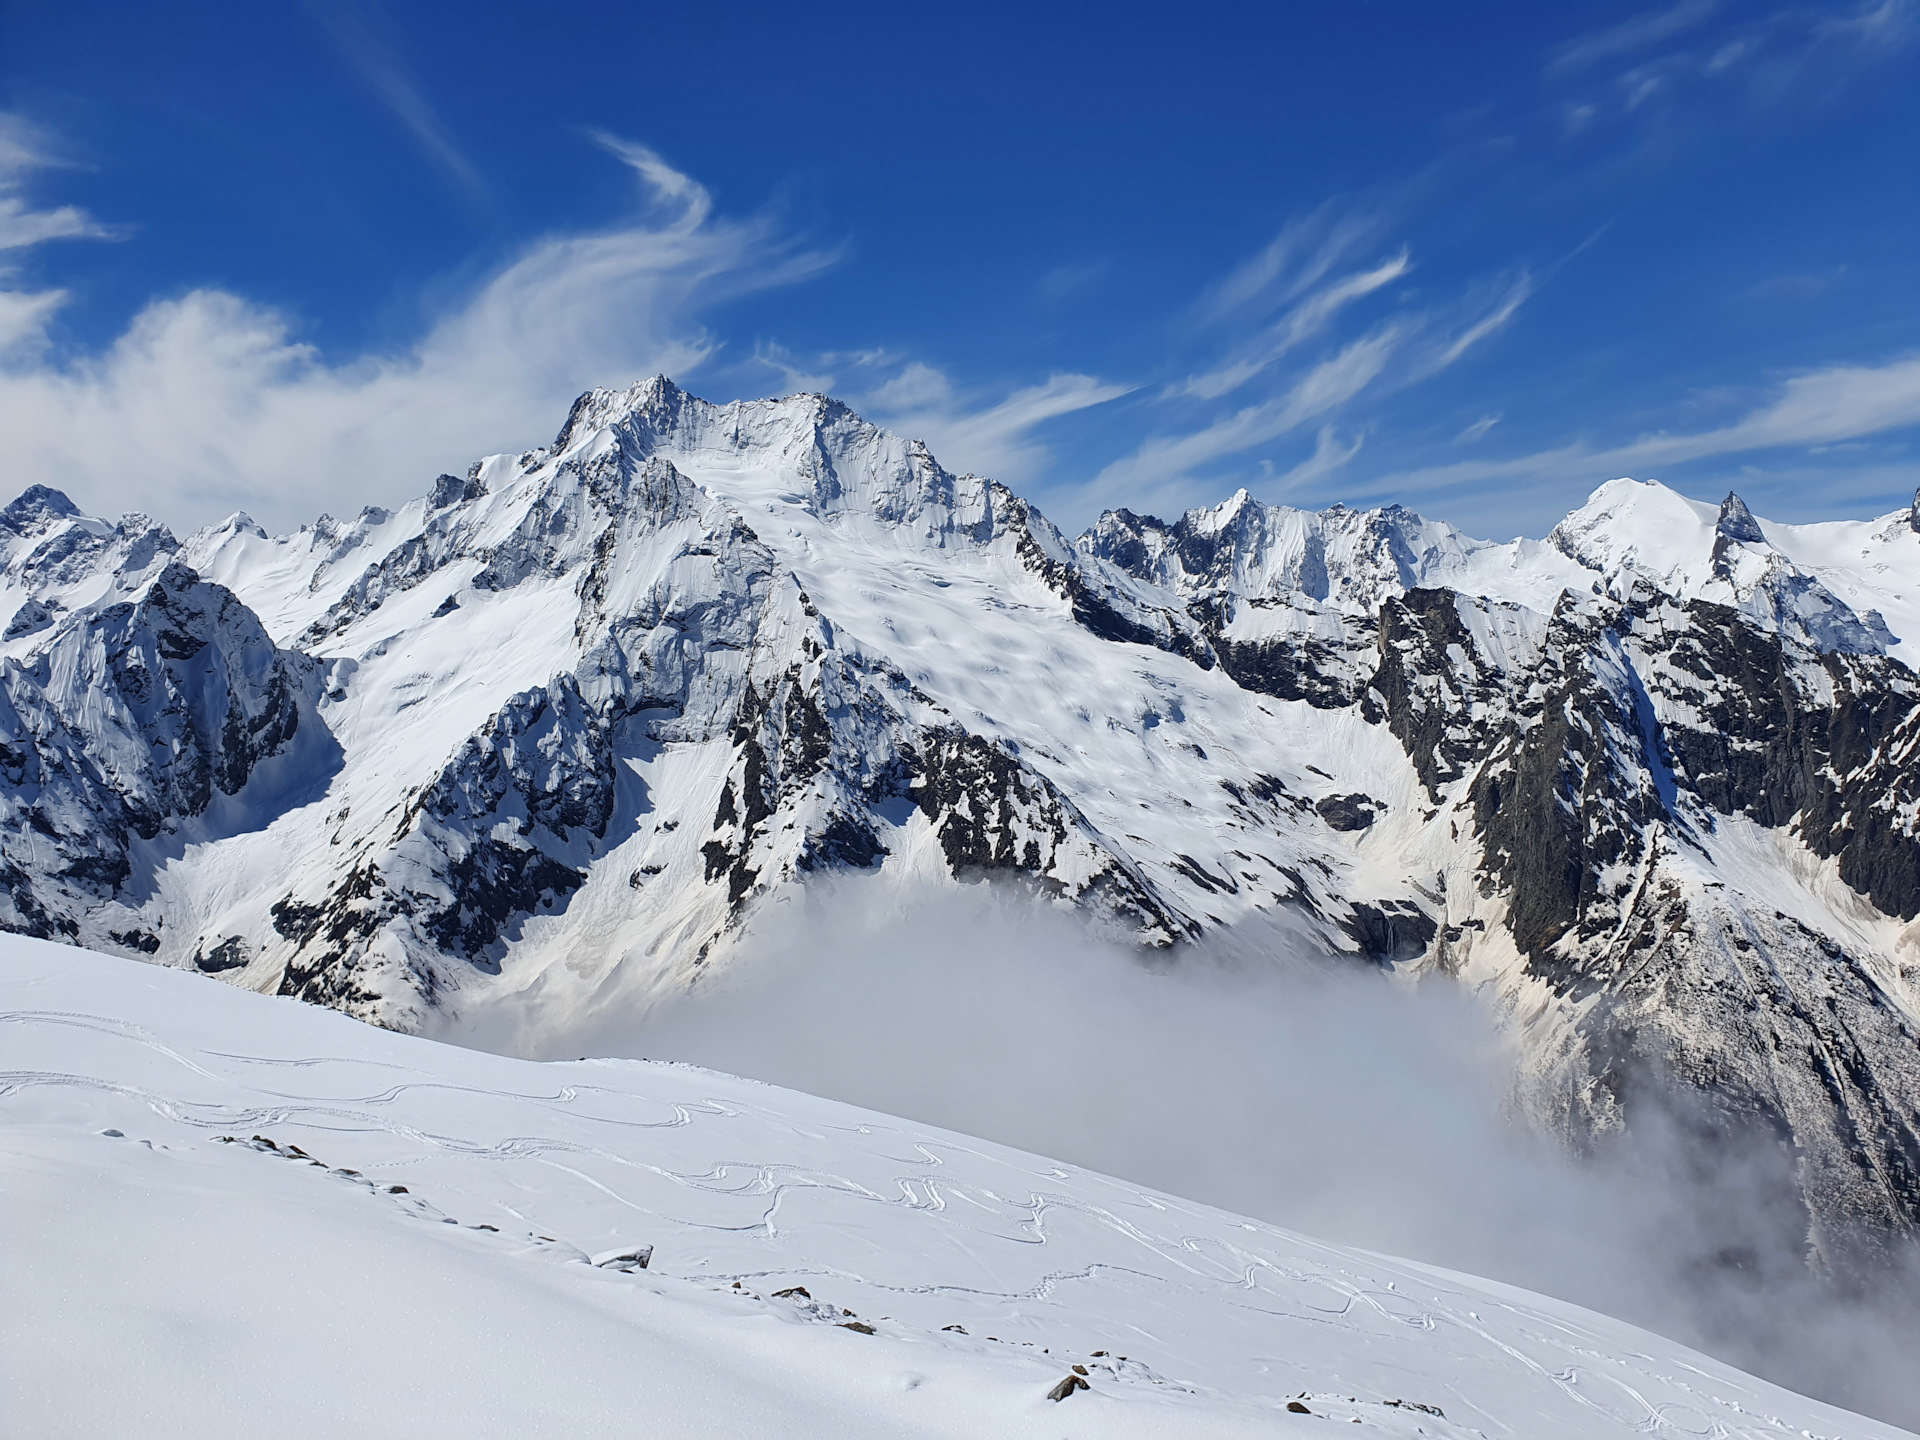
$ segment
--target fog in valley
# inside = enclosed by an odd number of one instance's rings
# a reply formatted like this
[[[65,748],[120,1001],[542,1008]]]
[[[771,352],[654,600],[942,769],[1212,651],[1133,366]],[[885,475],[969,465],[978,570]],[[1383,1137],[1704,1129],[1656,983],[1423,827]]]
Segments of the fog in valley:
[[[466,1016],[453,1040],[535,1057],[624,1056],[692,1062],[1002,1142],[1334,1240],[1508,1281],[1635,1321],[1790,1387],[1912,1427],[1920,1425],[1920,1367],[1911,1362],[1920,1323],[1920,1267],[1895,1257],[1866,1268],[1878,1278],[1845,1284],[1817,1277],[1805,1262],[1806,1220],[1791,1190],[1792,1158],[1771,1140],[1718,1134],[1638,1099],[1630,1135],[1607,1137],[1579,1154],[1528,1125],[1514,1105],[1518,1054],[1479,1002],[1451,979],[1408,980],[1312,951],[1279,927],[1155,958],[1091,937],[1079,922],[986,886],[873,903],[878,887],[855,883],[793,899],[760,923],[745,952],[677,1001],[648,1005],[602,994],[588,1015],[554,1013],[535,990]]]

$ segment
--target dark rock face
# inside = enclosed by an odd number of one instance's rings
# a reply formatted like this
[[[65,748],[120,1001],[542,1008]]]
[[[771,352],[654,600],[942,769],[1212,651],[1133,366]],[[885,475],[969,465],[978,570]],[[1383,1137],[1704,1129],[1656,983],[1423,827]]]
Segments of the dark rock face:
[[[999,874],[1029,879],[1050,893],[1061,894],[1065,888],[1052,872],[1069,846],[1101,849],[1099,833],[1057,788],[994,743],[956,730],[928,733],[907,757],[912,776],[906,793],[934,825],[951,872],[964,879]],[[1159,948],[1198,934],[1198,927],[1160,898],[1134,867],[1108,852],[1100,870],[1082,893],[1087,903],[1132,931],[1145,943]]]
[[[1442,786],[1461,779],[1488,742],[1485,727],[1472,722],[1469,712],[1474,701],[1505,707],[1505,676],[1483,664],[1455,604],[1460,599],[1451,591],[1415,589],[1381,605],[1378,633],[1379,665],[1361,702],[1361,713],[1370,723],[1383,723],[1402,742],[1428,792],[1436,798]],[[1465,666],[1455,664],[1455,655],[1465,657]]]
[[[1314,808],[1323,820],[1335,831],[1349,832],[1369,828],[1375,821],[1375,801],[1363,794],[1330,795],[1317,802]]]
[[[251,957],[251,948],[242,936],[230,936],[209,947],[204,947],[196,953],[193,962],[195,968],[205,973],[215,974],[246,967]],[[156,940],[153,948],[159,948]]]
[[[1827,1263],[1842,1268],[1860,1261],[1860,1235],[1912,1229],[1920,1217],[1914,1180],[1920,1085],[1914,1025],[1838,942],[1782,914],[1686,892],[1670,877],[1665,858],[1715,848],[1716,816],[1740,816],[1770,830],[1791,827],[1814,854],[1839,857],[1841,878],[1891,915],[1912,916],[1920,857],[1911,820],[1917,705],[1914,676],[1882,657],[1798,654],[1722,606],[1641,603],[1592,620],[1556,615],[1526,700],[1511,707],[1480,756],[1448,755],[1475,767],[1467,787],[1488,887],[1507,898],[1507,926],[1533,973],[1570,1000],[1595,1000],[1578,1026],[1588,1046],[1585,1098],[1568,1102],[1575,1129],[1607,1124],[1654,1088],[1693,1095],[1692,1112],[1726,1133],[1776,1133],[1800,1153],[1800,1187]],[[1409,725],[1405,734],[1444,750],[1445,733]]]
[[[29,487],[0,511],[0,525],[17,534],[36,533],[57,519],[77,517],[81,512],[64,493],[46,486],[36,484]]]
[[[1225,639],[1226,620],[1245,599],[1203,592],[1189,606],[1228,673],[1246,688],[1331,709],[1351,705],[1400,741],[1434,809],[1430,818],[1477,844],[1477,884],[1534,977],[1579,1011],[1576,1049],[1545,1070],[1534,1102],[1575,1137],[1615,1129],[1640,1109],[1683,1110],[1701,1137],[1780,1137],[1802,1221],[1828,1267],[1872,1264],[1876,1237],[1920,1228],[1920,1033],[1856,952],[1785,913],[1683,882],[1685,855],[1710,856],[1730,819],[1789,835],[1884,915],[1912,920],[1920,907],[1920,677],[1866,645],[1847,644],[1847,625],[1762,628],[1747,613],[1638,588],[1625,604],[1569,595],[1541,628],[1515,608],[1442,589],[1411,587],[1343,620],[1344,638],[1280,639],[1253,650]],[[1341,924],[1361,954],[1384,963],[1469,951],[1487,931],[1483,920],[1441,928],[1419,908],[1353,902]],[[1216,551],[1156,521],[1121,512],[1095,531],[1099,554],[1145,579],[1163,571],[1171,554],[1189,571],[1224,575]],[[1767,544],[1750,510],[1730,495],[1716,531],[1715,564],[1726,571],[1734,546]],[[1357,686],[1348,677],[1351,645],[1368,635],[1376,662]],[[1317,807],[1334,829],[1359,818],[1335,795]],[[1825,593],[1788,579],[1779,593],[1817,599]],[[1834,647],[1820,650],[1798,637],[1832,630]]]
[[[316,756],[324,752],[324,730],[307,699],[315,668],[304,657],[275,648],[255,617],[228,591],[174,562],[165,566],[139,598],[79,612],[30,661],[0,661],[0,723],[14,739],[0,743],[0,882],[12,898],[8,927],[43,937],[81,938],[83,916],[117,894],[133,874],[132,842],[155,839],[170,825],[202,815],[218,797],[239,797],[262,763],[291,749],[304,725],[318,732]],[[101,930],[94,941],[151,954],[158,944],[145,931]]]
[[[1237,603],[1223,598],[1202,598],[1189,607],[1225,672],[1245,689],[1284,700],[1302,700],[1318,709],[1342,709],[1355,703],[1365,688],[1376,639],[1372,617],[1357,617],[1339,627],[1338,637],[1330,639],[1306,629],[1261,640],[1233,638],[1229,630]],[[1236,602],[1257,613],[1283,608],[1284,601],[1253,599]]]
[[[1730,492],[1722,503],[1717,524],[1717,536],[1724,540],[1755,544],[1766,544],[1762,528],[1745,503],[1737,494]]]
[[[105,763],[129,801],[131,823],[141,835],[151,837],[168,817],[198,815],[215,794],[238,795],[260,760],[278,753],[293,739],[301,722],[300,695],[309,666],[275,648],[256,618],[225,588],[204,583],[189,568],[175,563],[164,570],[139,603],[110,606],[73,639],[85,645],[89,680],[105,689],[117,728],[145,748],[145,763],[113,756]],[[38,670],[49,675],[52,658],[43,654]]]
[[[0,635],[0,640],[10,641],[43,631],[51,627],[54,621],[54,612],[38,600],[31,597],[21,605]]]
[[[1376,904],[1355,902],[1343,927],[1355,942],[1361,955],[1376,963],[1388,965],[1417,958],[1424,953],[1438,931],[1437,922],[1409,902],[1383,901]]]
[[[1137,596],[1110,584],[1103,584],[1100,572],[1084,565],[1047,522],[1038,518],[1026,502],[998,485],[993,487],[1010,531],[1016,536],[1016,551],[1023,563],[1051,589],[1070,602],[1075,619],[1094,634],[1106,640],[1147,645],[1176,654],[1210,670],[1217,661],[1212,647],[1187,616],[1172,608],[1153,608],[1142,604]]]
[[[0,779],[6,784],[0,803],[0,923],[10,930],[45,939],[74,939],[80,934],[80,916],[89,905],[112,894],[130,870],[127,854],[129,838],[125,803],[88,752],[86,738],[63,722],[36,685],[8,664],[0,676]]]
[[[280,993],[356,1010],[376,998],[357,979],[367,945],[384,927],[397,922],[426,941],[434,952],[484,966],[497,965],[497,947],[519,919],[558,908],[585,882],[592,841],[603,838],[614,804],[614,759],[605,718],[584,700],[570,676],[514,696],[461,749],[408,808],[398,827],[404,842],[388,868],[368,857],[356,864],[316,903],[287,897],[273,906],[273,928],[297,947],[281,979]],[[429,998],[439,986],[430,966],[418,971]],[[410,884],[395,881],[400,872],[419,876]],[[585,853],[569,857],[569,842]]]
[[[1898,662],[1877,656],[1792,654],[1779,637],[1754,631],[1732,610],[1695,601],[1678,624],[1670,609],[1637,618],[1636,634],[1645,634],[1648,653],[1665,662],[1661,693],[1700,717],[1700,723],[1665,728],[1676,783],[1721,814],[1742,814],[1769,828],[1791,827],[1817,856],[1838,857],[1841,878],[1887,913],[1908,920],[1920,913],[1920,826],[1914,813],[1920,793],[1915,764],[1920,757],[1920,680]]]

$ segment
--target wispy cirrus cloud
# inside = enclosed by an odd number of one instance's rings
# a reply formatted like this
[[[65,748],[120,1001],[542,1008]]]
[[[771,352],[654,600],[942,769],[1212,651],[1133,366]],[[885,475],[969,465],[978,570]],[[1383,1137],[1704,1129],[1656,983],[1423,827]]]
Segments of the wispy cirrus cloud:
[[[1363,436],[1356,434],[1343,443],[1332,425],[1322,425],[1318,432],[1314,451],[1305,459],[1283,473],[1272,474],[1269,482],[1263,487],[1269,496],[1279,496],[1320,477],[1342,469],[1358,455],[1363,447]]]
[[[1647,475],[1651,468],[1772,451],[1806,451],[1920,427],[1920,355],[1908,355],[1879,364],[1836,364],[1790,377],[1778,386],[1772,396],[1728,424],[1684,432],[1656,432],[1607,446],[1578,442],[1499,460],[1457,462],[1378,476],[1368,487],[1375,492],[1444,494],[1511,481],[1533,482],[1545,478],[1593,482],[1623,474]]]
[[[1325,206],[1286,225],[1276,240],[1204,294],[1199,311],[1220,331],[1248,315],[1279,314],[1244,338],[1228,343],[1219,361],[1162,391],[1162,404],[1202,412],[1184,428],[1151,435],[1130,453],[1108,464],[1073,499],[1103,505],[1181,505],[1234,480],[1214,473],[1233,462],[1254,468],[1265,486],[1297,487],[1338,470],[1359,455],[1363,427],[1344,426],[1354,438],[1340,442],[1332,422],[1346,406],[1427,380],[1449,368],[1510,324],[1539,286],[1527,270],[1479,282],[1451,299],[1435,296],[1419,307],[1405,305],[1356,335],[1348,311],[1371,296],[1387,293],[1415,270],[1410,247],[1367,260],[1356,253],[1385,230],[1381,212],[1349,215]],[[1313,452],[1283,470],[1270,450],[1316,423],[1320,427]],[[1250,387],[1269,392],[1262,398],[1207,414],[1213,402]]]
[[[1202,296],[1196,312],[1202,324],[1216,324],[1237,318],[1258,320],[1318,283],[1350,255],[1375,241],[1388,223],[1388,215],[1383,209],[1359,207],[1331,200],[1308,213],[1289,220],[1271,243],[1236,267]]]
[[[64,167],[68,162],[59,153],[51,136],[19,114],[0,112],[0,252],[21,251],[60,239],[118,239],[125,233],[118,228],[106,225],[81,208],[69,205],[42,207],[32,202],[25,193],[28,180],[37,172]]]
[[[378,353],[331,357],[299,338],[287,316],[221,289],[204,289],[150,303],[103,349],[52,362],[32,353],[0,372],[0,426],[10,438],[10,484],[44,483],[70,490],[82,504],[102,513],[135,506],[181,521],[205,521],[240,507],[277,526],[311,518],[316,511],[418,493],[439,469],[457,469],[487,450],[521,449],[549,434],[573,396],[588,387],[661,371],[683,375],[709,361],[721,344],[699,321],[703,309],[730,298],[807,279],[836,261],[835,253],[806,247],[767,214],[738,220],[717,215],[706,190],[645,146],[605,138],[604,147],[634,174],[639,214],[606,230],[547,237],[496,269],[408,346]],[[0,289],[0,324],[40,324],[61,303],[59,293]],[[83,233],[76,219],[62,233]]]
[[[1609,464],[1675,463],[1709,456],[1783,447],[1833,443],[1920,425],[1920,354],[1878,365],[1840,364],[1788,378],[1774,399],[1729,425],[1692,433],[1647,435],[1603,454]]]
[[[1396,255],[1370,269],[1349,273],[1308,293],[1274,324],[1223,364],[1188,379],[1173,389],[1178,393],[1201,399],[1215,399],[1238,389],[1305,342],[1323,332],[1339,312],[1350,303],[1387,286],[1406,275],[1411,267],[1410,251],[1404,248]]]
[[[1449,367],[1465,356],[1467,352],[1509,324],[1525,303],[1535,292],[1536,284],[1530,272],[1523,271],[1497,286],[1490,303],[1482,307],[1469,308],[1455,330],[1445,334],[1416,368],[1416,378],[1424,378]]]
[[[370,93],[393,114],[427,159],[473,201],[489,202],[489,189],[479,171],[454,140],[446,124],[424,94],[410,67],[403,61],[398,36],[377,0],[309,0],[307,10]]]
[[[961,386],[938,367],[883,347],[799,356],[785,347],[764,342],[754,351],[753,364],[780,374],[788,390],[831,394],[855,406],[864,417],[910,438],[922,440],[949,471],[977,473],[1012,484],[1032,483],[1047,472],[1053,453],[1038,432],[1051,420],[1109,403],[1134,392],[1138,386],[1071,372],[1054,373],[1043,381],[1006,391],[989,386]]]
[[[1553,86],[1586,86],[1586,95],[1558,107],[1566,134],[1579,134],[1607,115],[1666,114],[1687,98],[1706,99],[1718,94],[1764,108],[1823,104],[1848,94],[1862,73],[1907,53],[1920,42],[1920,0],[1856,0],[1851,6],[1813,7],[1797,4],[1727,8],[1708,0],[1685,0],[1665,9],[1646,12],[1606,29],[1577,37],[1548,52],[1542,78]]]
[[[1034,432],[1045,422],[1119,399],[1136,388],[1129,384],[1108,382],[1080,373],[1057,373],[996,400],[958,393],[943,373],[916,361],[870,394],[870,417],[905,435],[923,440],[950,470],[974,472],[1018,484],[1038,478],[1051,454]]]
[[[1322,417],[1356,396],[1375,380],[1410,337],[1407,324],[1392,321],[1355,340],[1296,376],[1283,393],[1220,417],[1187,434],[1153,436],[1130,455],[1105,467],[1091,484],[1102,496],[1138,500],[1167,491],[1171,482],[1182,481],[1221,458],[1241,454],[1278,439]]]
[[[47,345],[47,325],[69,297],[58,288],[34,289],[22,279],[18,261],[23,254],[52,241],[76,239],[120,239],[122,232],[100,222],[83,209],[69,205],[43,207],[32,203],[25,190],[34,173],[63,165],[49,137],[21,116],[0,112],[0,364],[40,354]]]
[[[1591,68],[1601,62],[1640,52],[1699,27],[1719,9],[1718,0],[1682,0],[1678,4],[1634,16],[1610,27],[1580,35],[1552,49],[1544,69],[1549,76],[1561,76]]]

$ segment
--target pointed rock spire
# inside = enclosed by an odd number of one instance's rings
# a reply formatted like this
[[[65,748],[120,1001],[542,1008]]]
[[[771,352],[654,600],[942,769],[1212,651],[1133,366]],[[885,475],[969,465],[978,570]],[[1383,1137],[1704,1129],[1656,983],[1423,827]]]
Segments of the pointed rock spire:
[[[1756,544],[1765,544],[1765,538],[1758,521],[1737,493],[1730,492],[1721,505],[1717,528],[1718,535],[1728,540]]]
[[[1909,521],[1910,526],[1916,533],[1920,533],[1920,488],[1916,488],[1913,504],[1910,510]]]
[[[1766,545],[1765,537],[1757,520],[1737,493],[1729,492],[1720,509],[1711,557],[1714,574],[1722,580],[1732,581],[1732,549],[1735,544]]]

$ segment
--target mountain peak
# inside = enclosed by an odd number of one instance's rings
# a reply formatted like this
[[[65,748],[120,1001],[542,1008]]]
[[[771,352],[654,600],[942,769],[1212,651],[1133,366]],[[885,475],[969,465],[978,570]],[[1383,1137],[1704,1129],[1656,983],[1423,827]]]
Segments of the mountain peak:
[[[1262,508],[1246,488],[1241,487],[1225,500],[1213,506],[1189,511],[1185,518],[1188,528],[1199,534],[1217,534],[1226,530],[1250,510],[1257,516]]]
[[[250,535],[260,539],[269,539],[267,532],[246,511],[235,511],[216,528],[216,532]]]
[[[0,524],[17,532],[32,524],[44,525],[55,519],[78,517],[81,512],[65,493],[36,483],[26,489],[0,512]]]
[[[584,436],[625,416],[640,413],[667,419],[687,403],[698,403],[665,374],[656,374],[633,384],[623,391],[595,387],[581,394],[574,403],[551,448],[556,453],[565,450]]]
[[[1717,526],[1718,535],[1726,540],[1754,544],[1766,544],[1765,537],[1758,521],[1738,494],[1730,491],[1721,504]]]
[[[1730,492],[1720,506],[1711,554],[1711,565],[1714,576],[1731,583],[1735,583],[1736,544],[1766,546],[1765,537],[1758,521],[1736,493]]]

